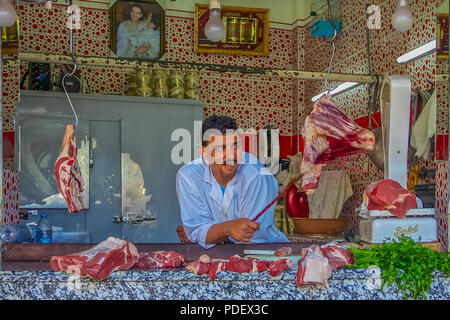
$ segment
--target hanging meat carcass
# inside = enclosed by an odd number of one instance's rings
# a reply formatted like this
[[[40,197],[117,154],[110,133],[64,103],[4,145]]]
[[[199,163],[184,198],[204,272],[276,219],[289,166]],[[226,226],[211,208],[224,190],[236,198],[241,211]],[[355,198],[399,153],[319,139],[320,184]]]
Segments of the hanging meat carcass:
[[[303,129],[303,134],[305,142],[301,171],[303,175],[302,186],[304,192],[311,194],[317,188],[321,172],[321,168],[322,164],[328,163],[337,158],[365,151],[373,150],[375,143],[375,139],[374,134],[370,131],[361,127],[339,110],[333,103],[329,94],[322,97],[315,102],[313,110],[310,115],[306,117]]]
[[[60,192],[67,204],[68,210],[70,212],[77,212],[85,209],[83,203],[82,193],[84,188],[84,182],[77,159],[76,137],[74,135],[74,125],[70,124],[66,126],[66,127],[60,153],[55,163],[55,176],[58,186]]]

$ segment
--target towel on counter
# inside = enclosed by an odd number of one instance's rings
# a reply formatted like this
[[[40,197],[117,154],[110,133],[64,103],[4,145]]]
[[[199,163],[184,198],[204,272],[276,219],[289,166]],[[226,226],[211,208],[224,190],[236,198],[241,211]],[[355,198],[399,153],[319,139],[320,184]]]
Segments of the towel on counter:
[[[346,201],[353,193],[350,179],[348,175],[345,171],[323,171],[317,188],[314,193],[308,195],[309,213],[309,218],[322,219],[334,219],[339,217],[343,206]]]
[[[436,91],[435,89],[430,97],[415,123],[412,130],[411,135],[410,145],[417,150],[415,155],[425,160],[431,160],[431,150],[432,148],[430,139],[435,135],[436,127]]]

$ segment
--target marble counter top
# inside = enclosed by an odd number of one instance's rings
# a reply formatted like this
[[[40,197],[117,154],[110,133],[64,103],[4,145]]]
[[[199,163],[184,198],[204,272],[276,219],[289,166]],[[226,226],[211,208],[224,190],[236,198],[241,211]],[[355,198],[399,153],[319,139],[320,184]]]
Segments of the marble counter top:
[[[296,270],[290,270],[277,277],[271,277],[267,271],[260,274],[254,273],[240,274],[227,271],[219,272],[214,282],[206,275],[196,275],[184,269],[166,270],[144,271],[139,270],[119,271],[113,273],[107,279],[100,281],[87,278],[81,278],[61,272],[45,271],[0,271],[0,299],[9,299],[87,300],[197,300],[319,300],[347,300],[402,299],[402,295],[398,291],[396,286],[387,287],[380,293],[378,279],[375,273],[368,269],[345,269],[335,270],[328,282],[330,288],[326,289],[317,285],[311,285],[298,288],[295,284]],[[450,300],[450,279],[437,271],[430,289],[428,299]]]

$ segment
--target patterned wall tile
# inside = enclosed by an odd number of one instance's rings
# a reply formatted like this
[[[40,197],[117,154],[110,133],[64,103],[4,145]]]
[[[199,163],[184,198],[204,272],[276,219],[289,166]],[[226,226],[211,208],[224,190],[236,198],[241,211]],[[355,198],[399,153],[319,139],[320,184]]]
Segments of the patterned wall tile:
[[[448,224],[448,205],[449,201],[448,192],[448,162],[443,162],[438,164],[437,165],[436,190],[436,217],[438,225],[438,238],[441,245],[441,251],[448,251],[449,247],[448,239],[449,235]]]
[[[17,213],[19,208],[18,179],[18,172],[4,168],[3,173],[3,208],[2,212],[3,214],[1,218],[3,223],[19,223],[18,215]]]

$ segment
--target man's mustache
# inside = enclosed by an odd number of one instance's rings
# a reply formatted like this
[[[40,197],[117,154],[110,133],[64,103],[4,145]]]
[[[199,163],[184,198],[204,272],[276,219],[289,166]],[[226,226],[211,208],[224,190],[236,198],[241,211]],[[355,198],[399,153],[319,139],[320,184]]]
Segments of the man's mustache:
[[[227,161],[219,160],[215,162],[216,164],[227,165],[234,165],[238,164],[238,161],[236,160],[229,160]]]

